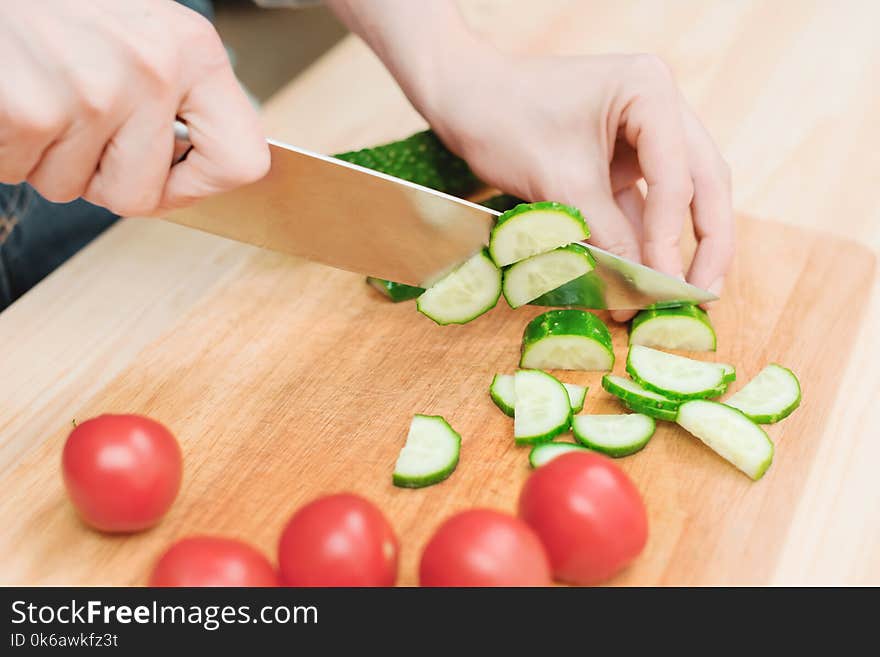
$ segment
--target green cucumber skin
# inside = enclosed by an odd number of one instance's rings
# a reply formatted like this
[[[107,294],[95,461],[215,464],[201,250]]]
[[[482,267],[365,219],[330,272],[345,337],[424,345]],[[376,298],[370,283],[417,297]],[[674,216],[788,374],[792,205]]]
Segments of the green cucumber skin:
[[[473,193],[483,185],[470,169],[465,161],[452,153],[432,131],[428,130],[414,134],[405,139],[369,148],[342,153],[334,156],[338,159],[456,196],[462,196]]]
[[[466,324],[472,321],[493,309],[497,304],[501,296],[502,290],[502,273],[490,256],[486,247],[482,249],[482,256],[487,259],[497,271],[498,281],[498,292],[493,301],[475,314],[464,319],[449,321],[441,321],[423,311],[417,299],[417,310],[440,326],[455,325],[461,325]],[[450,274],[454,273],[454,269]]]
[[[613,458],[620,458],[634,454],[642,450],[646,446],[653,436],[656,428],[655,418],[645,413],[639,413],[647,416],[651,421],[652,429],[649,435],[642,441],[627,446],[615,447],[608,447],[593,442],[586,436],[574,430],[574,424],[572,424],[572,434],[575,440],[585,447],[591,450],[602,453]]]
[[[537,468],[541,466],[536,463],[536,455],[542,449],[552,445],[565,445],[566,449],[560,451],[563,453],[567,453],[573,451],[590,451],[589,449],[581,445],[572,443],[543,443],[536,445],[530,450],[529,457],[529,463],[532,468]]]
[[[532,203],[522,203],[505,212],[498,217],[496,227],[500,226],[514,218],[522,214],[534,211],[550,211],[561,212],[574,219],[584,226],[585,234],[584,240],[590,236],[586,222],[581,212],[577,208],[553,201],[540,201]]]
[[[516,308],[521,306],[514,306],[509,297],[504,282],[509,271],[514,268],[520,266],[524,266],[531,260],[542,256],[547,253],[551,253],[559,251],[568,251],[586,257],[592,270],[596,265],[594,258],[587,248],[579,244],[569,244],[541,254],[535,255],[502,268],[505,278],[502,283],[502,293],[509,307]],[[567,282],[558,288],[545,293],[537,298],[538,299],[549,294],[554,294],[562,287],[568,284]],[[588,272],[573,280],[578,280],[592,272]],[[534,300],[523,305],[535,305]]]
[[[722,379],[722,383],[714,388],[694,393],[683,394],[672,391],[662,389],[639,377],[635,369],[631,363],[630,354],[627,355],[626,370],[633,380],[643,387],[671,399],[683,402],[686,401],[700,399],[710,399],[719,396],[724,393],[726,389],[726,385]]]
[[[762,414],[752,415],[745,412],[740,409],[736,409],[757,424],[773,424],[786,418],[794,412],[800,405],[802,398],[802,389],[798,378],[792,370],[784,367],[775,363],[770,363],[773,365],[788,372],[792,377],[797,385],[798,393],[797,398],[787,407],[779,413],[773,414]]]
[[[366,282],[394,303],[397,303],[414,299],[421,295],[426,289],[418,287],[373,277],[367,277]]]
[[[629,331],[630,339],[630,344],[632,344],[631,338],[639,326],[649,321],[658,317],[665,317],[676,316],[696,319],[710,330],[712,334],[712,347],[711,351],[715,351],[717,346],[717,337],[708,315],[704,310],[693,304],[687,304],[675,307],[651,308],[640,311],[632,320]]]
[[[479,204],[496,211],[504,213],[512,209],[516,206],[527,202],[514,196],[507,194],[499,194],[479,202]]]
[[[513,418],[515,413],[515,408],[510,406],[495,393],[495,382],[500,375],[496,374],[489,388],[490,396],[495,405],[506,415]]]
[[[543,307],[575,307],[595,309],[604,309],[606,305],[604,292],[605,282],[594,272],[589,272],[557,288],[546,293],[531,301],[528,305]]]
[[[675,422],[678,414],[678,410],[662,409],[632,402],[619,398],[624,407],[634,412],[646,415],[656,420],[661,420],[671,422]]]
[[[582,229],[581,240],[586,240],[590,235],[589,229],[581,212],[576,208],[553,201],[541,201],[533,203],[522,203],[503,213],[497,218],[489,240],[489,252],[497,263],[496,256],[495,242],[498,229],[506,223],[524,214],[534,211],[541,211],[558,212],[575,221]]]
[[[555,437],[569,431],[572,415],[570,411],[568,418],[565,424],[563,424],[551,431],[537,436],[515,437],[514,441],[516,446],[522,446],[537,445],[551,442]]]
[[[722,380],[723,383],[728,384],[735,381],[737,377],[736,369],[731,365],[732,370],[729,372],[724,374]]]
[[[636,404],[642,407],[648,407],[655,408],[662,411],[672,411],[676,412],[681,402],[672,399],[656,400],[640,397],[635,393],[618,386],[605,375],[602,379],[602,386],[606,391],[625,402]]]
[[[392,482],[394,486],[402,488],[421,488],[436,484],[448,478],[456,468],[460,457],[461,435],[453,429],[449,423],[441,416],[425,416],[439,419],[444,423],[449,430],[456,438],[458,446],[458,451],[455,459],[450,465],[443,469],[434,473],[420,477],[409,477],[395,473],[392,476]]]
[[[613,363],[613,351],[610,330],[597,316],[582,310],[574,309],[558,309],[542,313],[531,320],[524,331],[523,340],[523,351],[529,346],[550,335],[569,335],[586,337],[598,342],[611,352]]]

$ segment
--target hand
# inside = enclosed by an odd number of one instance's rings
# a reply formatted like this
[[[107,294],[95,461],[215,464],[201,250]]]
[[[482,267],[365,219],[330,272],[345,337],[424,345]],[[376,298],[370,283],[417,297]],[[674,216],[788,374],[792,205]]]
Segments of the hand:
[[[710,137],[678,92],[669,69],[654,56],[518,57],[501,55],[478,44],[457,52],[432,80],[422,82],[419,108],[449,147],[465,158],[481,179],[504,191],[529,200],[556,200],[581,208],[591,229],[591,243],[674,276],[683,276],[679,238],[690,210],[699,244],[686,280],[719,294],[734,251],[734,227],[729,169]],[[620,310],[611,315],[622,322],[634,313]],[[645,196],[636,184],[642,178],[646,184]]]
[[[47,199],[61,203],[82,196],[121,215],[155,214],[262,177],[268,169],[269,155],[257,116],[232,73],[225,50],[212,26],[201,16],[169,0],[40,0],[4,0],[0,12],[0,61],[4,62],[0,83],[0,183],[30,182]],[[175,116],[187,123],[193,148],[184,161],[172,167],[174,143],[172,129]]]

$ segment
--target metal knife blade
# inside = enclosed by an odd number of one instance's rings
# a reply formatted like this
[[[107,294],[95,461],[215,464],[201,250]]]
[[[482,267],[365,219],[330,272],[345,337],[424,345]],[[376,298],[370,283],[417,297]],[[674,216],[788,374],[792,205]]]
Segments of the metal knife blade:
[[[487,242],[493,221],[492,213],[478,205],[336,159],[270,140],[271,165],[269,173],[260,181],[203,200],[190,207],[174,211],[165,217],[171,221],[240,241],[302,257],[335,267],[412,285],[424,286],[477,251]]]
[[[205,199],[192,206],[171,212],[164,218],[189,227],[340,268],[403,283],[425,287],[488,243],[489,234],[498,212],[473,203],[346,162],[269,139],[271,166],[268,175],[255,183]],[[585,281],[596,288],[598,300],[590,306],[612,309],[633,309],[684,302],[702,303],[716,299],[715,295],[643,266],[589,245],[596,260],[596,268]],[[185,139],[185,126],[176,137]]]

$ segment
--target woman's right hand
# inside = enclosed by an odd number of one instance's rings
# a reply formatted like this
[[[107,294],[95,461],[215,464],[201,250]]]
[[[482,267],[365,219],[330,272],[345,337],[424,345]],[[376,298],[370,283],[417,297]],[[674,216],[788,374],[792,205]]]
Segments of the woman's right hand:
[[[159,213],[261,178],[269,167],[269,153],[256,113],[235,78],[220,39],[209,22],[191,10],[166,0],[39,0],[5,0],[0,8],[0,59],[4,64],[0,84],[0,183],[28,182],[50,201],[65,202],[81,197],[121,215],[147,215]],[[172,126],[177,116],[188,125],[192,149],[185,160],[172,167],[174,144]]]

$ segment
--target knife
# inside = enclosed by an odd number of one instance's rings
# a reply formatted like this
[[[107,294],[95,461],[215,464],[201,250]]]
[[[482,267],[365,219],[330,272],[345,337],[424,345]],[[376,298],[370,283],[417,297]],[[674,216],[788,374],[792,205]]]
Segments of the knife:
[[[257,182],[210,197],[166,215],[167,220],[207,232],[335,267],[397,282],[426,287],[487,244],[491,228],[499,213],[477,204],[350,163],[268,139],[271,161],[269,173]],[[632,309],[688,302],[701,303],[718,298],[709,292],[587,244],[596,261],[596,267],[583,282],[600,291],[593,307]],[[186,141],[186,125],[175,123],[175,139]]]

